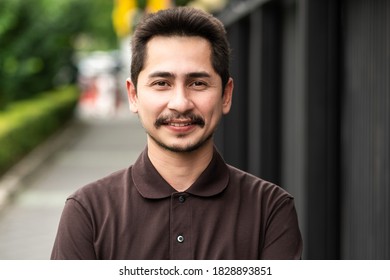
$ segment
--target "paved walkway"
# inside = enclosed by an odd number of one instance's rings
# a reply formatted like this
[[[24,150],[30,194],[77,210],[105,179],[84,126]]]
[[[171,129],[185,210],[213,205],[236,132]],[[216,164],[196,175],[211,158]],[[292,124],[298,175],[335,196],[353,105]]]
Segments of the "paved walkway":
[[[37,259],[49,259],[57,228],[58,223],[66,197],[76,189],[91,181],[99,178],[119,169],[126,167],[134,162],[145,145],[146,141],[145,133],[139,124],[138,119],[129,112],[124,116],[110,120],[76,121],[71,124],[45,144],[39,149],[51,154],[43,163],[39,163],[38,168],[34,168],[34,172],[20,181],[18,189],[12,200],[0,212],[0,260]],[[30,157],[29,162],[34,162]]]

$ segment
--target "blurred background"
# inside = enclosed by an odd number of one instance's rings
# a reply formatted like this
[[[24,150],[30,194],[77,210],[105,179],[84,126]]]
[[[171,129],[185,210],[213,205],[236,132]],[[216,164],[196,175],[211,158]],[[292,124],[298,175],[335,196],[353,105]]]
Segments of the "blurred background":
[[[390,45],[390,2],[386,0],[175,0],[66,0],[48,1],[0,0],[0,259],[48,259],[65,198],[75,189],[90,181],[132,164],[145,144],[145,136],[136,118],[127,111],[125,80],[129,76],[131,35],[142,14],[172,6],[191,5],[215,14],[226,25],[233,56],[231,71],[235,81],[235,93],[232,111],[222,122],[217,132],[216,141],[227,162],[280,185],[294,195],[304,240],[304,259],[390,259]]]

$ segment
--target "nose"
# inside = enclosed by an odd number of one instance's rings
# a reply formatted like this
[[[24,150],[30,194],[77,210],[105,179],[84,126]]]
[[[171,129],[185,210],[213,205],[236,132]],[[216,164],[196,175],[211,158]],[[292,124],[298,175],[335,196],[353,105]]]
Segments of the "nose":
[[[189,93],[184,86],[179,86],[181,87],[176,87],[172,92],[171,98],[170,99],[168,103],[168,109],[176,111],[182,113],[188,112],[194,108],[194,104],[189,95]]]

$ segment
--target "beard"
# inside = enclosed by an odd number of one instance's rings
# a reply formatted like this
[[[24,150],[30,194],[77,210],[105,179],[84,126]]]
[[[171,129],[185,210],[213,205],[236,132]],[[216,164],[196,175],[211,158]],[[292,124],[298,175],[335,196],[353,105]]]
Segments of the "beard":
[[[187,144],[189,145],[183,147],[176,145],[168,145],[158,140],[149,133],[147,131],[148,136],[157,144],[164,149],[172,152],[179,153],[190,153],[197,150],[202,147],[213,137],[213,133],[193,144]]]

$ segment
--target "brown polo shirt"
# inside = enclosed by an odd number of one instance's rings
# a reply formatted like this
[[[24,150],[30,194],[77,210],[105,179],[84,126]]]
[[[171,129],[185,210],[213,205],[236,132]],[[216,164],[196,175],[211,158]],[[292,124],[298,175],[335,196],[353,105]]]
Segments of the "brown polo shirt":
[[[246,173],[226,164],[216,150],[210,164],[193,185],[186,192],[177,192],[162,178],[149,160],[146,148],[132,167],[123,170],[83,187],[68,198],[60,222],[51,258],[56,259],[300,259],[302,251],[302,242],[292,196],[279,187]]]

